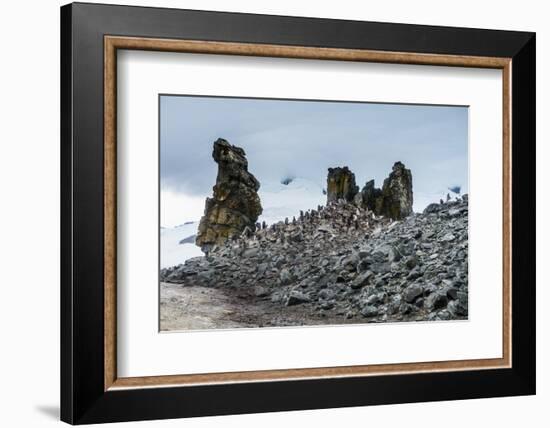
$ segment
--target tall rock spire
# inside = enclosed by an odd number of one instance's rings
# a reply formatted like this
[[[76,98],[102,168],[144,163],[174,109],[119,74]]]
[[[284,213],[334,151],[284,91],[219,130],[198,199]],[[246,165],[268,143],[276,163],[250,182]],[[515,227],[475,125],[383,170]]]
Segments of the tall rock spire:
[[[248,170],[248,164],[245,151],[241,148],[233,145],[220,138],[214,142],[212,157],[218,165],[218,172],[215,186],[213,188],[213,198],[206,198],[204,214],[200,221],[197,236],[196,243],[203,251],[208,252],[213,245],[221,244],[235,235],[240,235],[247,227],[254,231],[256,221],[262,212],[262,208],[258,192],[260,185],[258,181]]]
[[[384,180],[382,191],[383,202],[382,209],[383,214],[393,219],[402,219],[412,214],[413,199],[412,182],[412,175],[410,170],[405,168],[404,164],[398,161],[394,164],[389,177]]]
[[[356,184],[355,180],[355,176],[346,165],[345,167],[328,168],[327,185],[327,203],[341,199],[344,199],[349,202],[353,201],[355,195],[358,193],[359,189]]]

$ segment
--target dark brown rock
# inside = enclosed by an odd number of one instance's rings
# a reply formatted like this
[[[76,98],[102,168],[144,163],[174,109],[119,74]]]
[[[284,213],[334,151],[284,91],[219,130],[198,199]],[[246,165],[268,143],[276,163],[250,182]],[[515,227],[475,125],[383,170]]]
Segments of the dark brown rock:
[[[363,199],[363,203],[365,207],[378,214],[382,212],[383,205],[382,190],[375,187],[375,180],[371,180],[366,183],[361,192]]]
[[[367,182],[360,193],[355,199],[356,204],[369,209],[376,214],[391,218],[395,220],[400,220],[412,214],[413,199],[412,182],[412,175],[410,170],[405,168],[404,164],[400,162],[396,162],[389,176],[384,181],[382,189],[375,188],[374,179]]]
[[[203,251],[208,252],[213,245],[221,245],[227,240],[242,233],[246,229],[255,230],[255,223],[262,211],[260,199],[257,192],[260,187],[258,180],[248,171],[248,164],[245,152],[242,148],[230,144],[225,140],[220,138],[214,142],[213,159],[218,165],[218,173],[215,186],[213,188],[213,198],[206,198],[204,214],[199,225],[196,243]]]
[[[405,168],[404,164],[400,162],[396,162],[393,167],[389,177],[385,179],[382,190],[383,204],[382,211],[383,215],[391,218],[400,220],[412,214],[413,199],[412,182],[412,175],[410,170]]]
[[[328,169],[327,184],[327,203],[329,203],[341,199],[343,199],[349,202],[354,200],[355,195],[358,193],[359,189],[355,182],[355,175],[351,172],[347,166],[342,167],[330,168]]]

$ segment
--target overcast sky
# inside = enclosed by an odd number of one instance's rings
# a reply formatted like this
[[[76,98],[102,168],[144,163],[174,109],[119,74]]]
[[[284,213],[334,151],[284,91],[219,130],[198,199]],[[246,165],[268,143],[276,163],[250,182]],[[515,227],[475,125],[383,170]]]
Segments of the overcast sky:
[[[361,187],[370,179],[374,178],[378,188],[389,173],[394,162],[401,161],[413,172],[413,193],[416,199],[443,192],[447,187],[459,185],[467,192],[468,162],[468,107],[429,106],[363,103],[272,100],[184,96],[161,96],[160,107],[161,201],[161,224],[168,226],[200,217],[204,206],[204,198],[210,195],[216,178],[217,166],[212,158],[212,144],[219,137],[245,149],[251,171],[261,183],[278,182],[286,176],[302,177],[326,185],[327,168],[347,165],[355,173],[357,184]]]

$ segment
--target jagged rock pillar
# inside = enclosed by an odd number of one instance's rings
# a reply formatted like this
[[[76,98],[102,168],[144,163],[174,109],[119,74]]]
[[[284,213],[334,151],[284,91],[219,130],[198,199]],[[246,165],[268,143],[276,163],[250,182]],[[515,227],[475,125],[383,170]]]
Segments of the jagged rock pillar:
[[[260,187],[258,180],[248,171],[248,163],[245,152],[242,148],[232,145],[225,140],[220,138],[214,142],[212,157],[218,165],[218,172],[215,186],[213,188],[213,198],[206,198],[204,214],[200,221],[197,236],[196,243],[204,252],[208,252],[214,245],[220,245],[233,236],[241,234],[247,227],[251,230],[255,230],[255,223],[262,211],[261,201],[257,193]]]
[[[368,181],[360,192],[356,196],[354,202],[359,206],[370,209],[377,215],[388,217],[396,220],[400,220],[412,214],[413,199],[412,180],[412,175],[410,170],[405,168],[404,164],[398,161],[393,166],[392,171],[388,177],[384,181],[382,189],[376,188],[373,180]]]
[[[383,204],[382,211],[384,215],[393,219],[402,219],[412,214],[413,199],[412,182],[412,175],[410,170],[405,168],[404,164],[400,162],[396,162],[393,167],[389,177],[385,179],[382,189]]]
[[[375,187],[375,181],[370,179],[365,185],[360,193],[362,199],[363,207],[367,208],[377,214],[381,213],[383,205],[382,190]]]
[[[346,165],[342,168],[341,167],[333,168],[328,168],[327,185],[327,203],[340,199],[344,199],[347,201],[353,201],[356,194],[358,193],[359,189],[355,182],[355,176]]]

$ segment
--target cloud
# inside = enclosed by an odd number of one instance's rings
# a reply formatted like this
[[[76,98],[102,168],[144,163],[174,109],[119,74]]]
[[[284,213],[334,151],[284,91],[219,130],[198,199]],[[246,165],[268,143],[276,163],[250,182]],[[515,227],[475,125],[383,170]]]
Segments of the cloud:
[[[453,185],[462,185],[463,192],[467,192],[468,162],[468,111],[466,107],[274,100],[184,96],[162,96],[160,119],[161,189],[183,197],[204,198],[210,194],[215,180],[217,167],[212,158],[212,144],[219,136],[246,150],[250,171],[262,182],[280,181],[285,176],[305,177],[321,184],[326,180],[327,167],[348,165],[354,172],[360,186],[373,177],[379,187],[398,159],[413,171],[413,192],[430,194]]]

